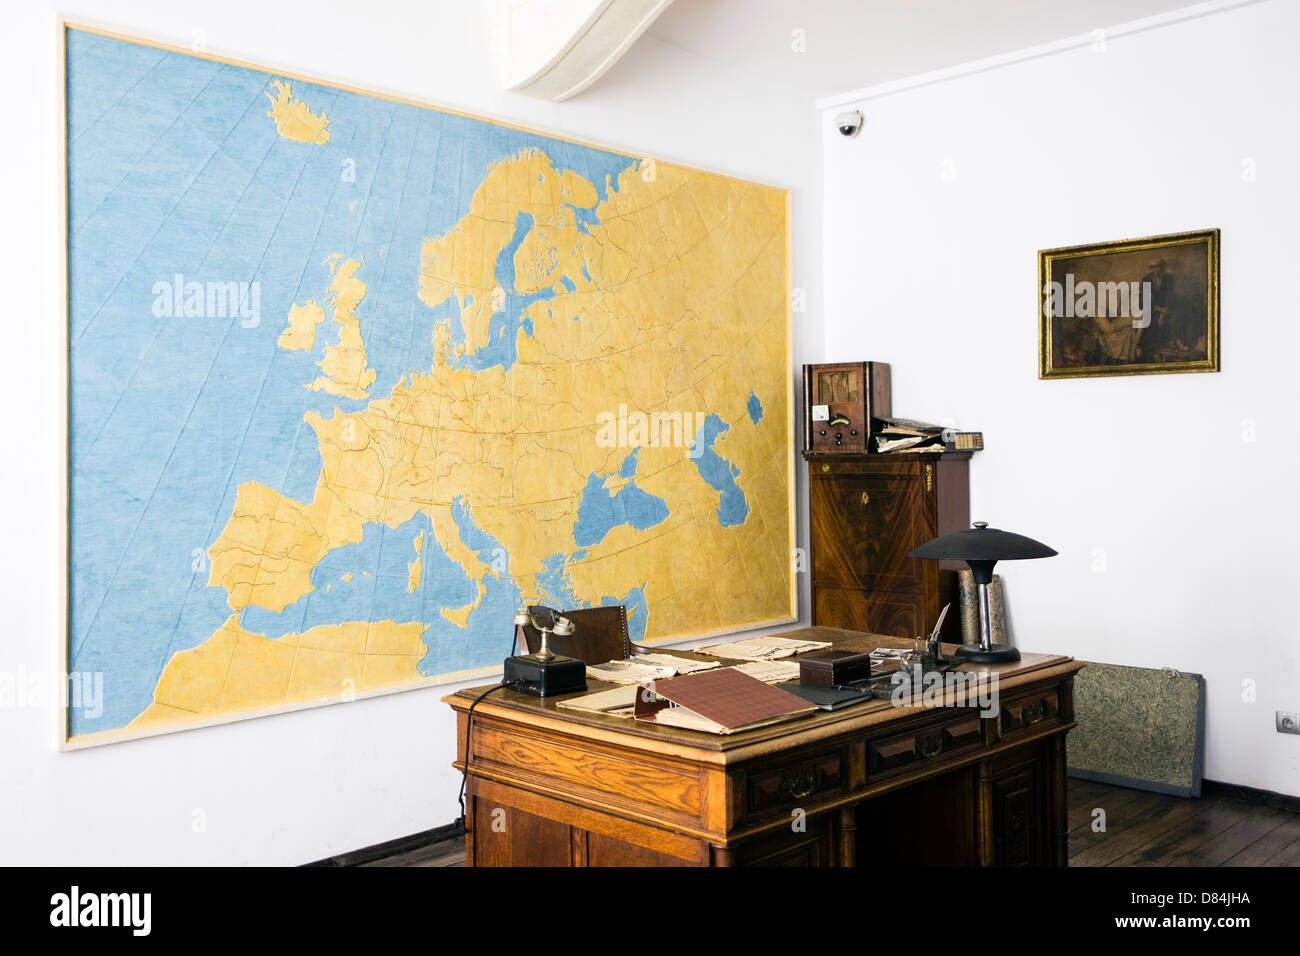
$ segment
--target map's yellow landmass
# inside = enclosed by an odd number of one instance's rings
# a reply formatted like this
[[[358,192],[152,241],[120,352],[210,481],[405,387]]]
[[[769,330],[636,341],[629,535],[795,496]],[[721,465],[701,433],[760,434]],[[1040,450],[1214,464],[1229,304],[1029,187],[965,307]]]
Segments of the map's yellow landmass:
[[[432,309],[454,298],[461,307],[466,341],[452,344],[449,328],[432,327],[435,360],[356,412],[307,413],[323,462],[311,503],[302,503],[257,483],[242,484],[226,527],[210,549],[211,584],[225,587],[232,610],[255,605],[279,611],[312,590],[310,574],[324,554],[360,540],[367,523],[396,528],[424,513],[438,544],[478,585],[477,601],[441,614],[463,628],[483,597],[486,575],[498,573],[465,544],[452,515],[453,501],[464,497],[478,527],[500,541],[522,594],[561,603],[537,577],[547,557],[583,553],[566,564],[567,588],[585,604],[645,587],[647,639],[678,638],[789,617],[792,612],[789,437],[786,195],[782,191],[659,163],[652,177],[630,166],[604,200],[580,175],[556,169],[544,153],[531,149],[490,167],[466,214],[450,231],[423,244],[418,297]],[[668,504],[668,519],[645,531],[617,526],[597,544],[578,549],[573,530],[589,475],[615,475],[631,449],[599,442],[600,420],[623,405],[647,413],[716,414],[729,425],[712,449],[734,466],[750,512],[742,523],[724,528],[718,518],[720,493],[707,483],[684,447],[640,447],[635,483]],[[532,228],[514,254],[516,289],[552,289],[555,294],[528,307],[534,335],[518,332],[516,363],[474,371],[453,362],[486,346],[496,287],[495,262],[515,235],[520,212],[532,217]],[[361,361],[336,359],[327,380],[362,393],[374,382],[357,375],[366,366],[355,309],[365,291],[351,259],[334,269],[332,310],[341,330],[340,348]],[[188,700],[175,656],[158,684],[174,689],[155,700],[184,713],[202,711],[206,699]],[[281,699],[270,692],[290,678],[285,656],[267,654],[259,685],[268,705]],[[752,425],[745,406],[754,387],[763,387],[764,428]],[[189,655],[229,643],[229,624]],[[579,229],[574,208],[594,207],[596,222]]]
[[[278,346],[289,350],[311,351],[314,347],[317,328],[325,318],[324,310],[314,299],[302,305],[295,304],[291,306],[288,317],[289,324],[277,340]]]
[[[278,612],[313,590],[310,578],[313,568],[327,552],[361,540],[365,522],[327,489],[318,485],[316,498],[305,506],[257,482],[248,482],[239,486],[232,515],[217,542],[209,550],[210,564],[209,585],[226,589],[228,606],[237,611],[253,604]]]
[[[468,619],[470,614],[478,607],[482,597],[483,591],[481,584],[479,600],[462,608],[452,609],[444,608],[440,610],[441,615],[456,626],[463,629],[468,627]]]
[[[195,648],[174,654],[156,685],[152,703],[130,723],[131,727],[181,720],[199,720],[236,712],[365,692],[418,678],[417,665],[428,649],[421,637],[427,626],[420,622],[353,622],[312,628],[300,634],[289,634],[275,640],[245,630],[234,614],[206,642]]]
[[[420,556],[422,549],[424,532],[420,531],[413,542],[417,556],[414,560],[408,564],[408,590],[413,593],[419,589],[422,578],[422,560]]]
[[[331,271],[332,281],[326,293],[326,302],[330,309],[330,317],[339,328],[339,343],[326,347],[323,358],[317,364],[326,373],[305,387],[338,396],[361,400],[369,398],[368,388],[376,381],[376,372],[369,368],[357,308],[366,295],[367,286],[355,276],[362,263],[349,259],[340,264],[339,257],[332,257],[328,264]]]
[[[279,135],[286,139],[307,144],[324,145],[330,141],[329,120],[325,113],[314,114],[304,101],[292,99],[290,83],[282,80],[272,80],[271,85],[276,91],[275,96],[270,92],[265,93],[273,108],[266,115],[274,120]]]

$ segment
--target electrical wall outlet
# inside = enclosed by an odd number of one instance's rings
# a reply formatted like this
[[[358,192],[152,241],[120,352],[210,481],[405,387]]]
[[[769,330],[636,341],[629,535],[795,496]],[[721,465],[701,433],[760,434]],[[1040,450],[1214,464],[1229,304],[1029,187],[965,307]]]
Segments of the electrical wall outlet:
[[[1276,728],[1279,733],[1295,734],[1300,735],[1300,713],[1276,711]]]

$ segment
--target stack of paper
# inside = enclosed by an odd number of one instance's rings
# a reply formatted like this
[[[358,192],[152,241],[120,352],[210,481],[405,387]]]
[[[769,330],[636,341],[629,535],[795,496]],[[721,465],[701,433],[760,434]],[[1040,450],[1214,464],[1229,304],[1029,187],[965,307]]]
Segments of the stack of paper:
[[[697,653],[718,657],[752,661],[768,661],[790,657],[799,653],[832,646],[830,642],[824,642],[790,639],[773,636],[761,636],[697,649]]]
[[[590,679],[623,684],[638,684],[719,667],[719,662],[707,662],[657,653],[647,653],[630,659],[613,661],[597,665],[587,665],[587,674]]]
[[[656,663],[643,663],[638,660],[619,660],[597,665],[587,665],[586,672],[590,679],[622,684],[638,684],[671,677],[677,673],[675,667]]]
[[[636,656],[635,661],[646,662],[654,665],[674,667],[676,674],[689,674],[722,666],[716,661],[701,661],[667,654],[655,653],[647,653]]]
[[[797,662],[787,661],[756,661],[734,666],[734,669],[767,683],[776,683],[799,678],[800,669]]]

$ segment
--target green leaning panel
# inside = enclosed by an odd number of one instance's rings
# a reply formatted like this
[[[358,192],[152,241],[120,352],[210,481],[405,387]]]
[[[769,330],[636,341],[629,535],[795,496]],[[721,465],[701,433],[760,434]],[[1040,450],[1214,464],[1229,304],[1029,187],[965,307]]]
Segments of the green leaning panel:
[[[1068,737],[1068,774],[1074,777],[1182,796],[1200,796],[1204,741],[1204,677],[1196,674],[1186,674],[1170,669],[1150,669],[1091,662],[1076,676],[1074,692],[1077,727]]]

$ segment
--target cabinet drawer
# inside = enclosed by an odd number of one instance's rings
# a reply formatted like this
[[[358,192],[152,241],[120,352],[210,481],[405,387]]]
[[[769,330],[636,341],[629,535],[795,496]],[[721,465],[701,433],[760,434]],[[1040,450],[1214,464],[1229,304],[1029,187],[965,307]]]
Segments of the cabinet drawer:
[[[1001,703],[999,715],[999,736],[1004,739],[1025,735],[1035,730],[1060,723],[1060,702],[1058,690],[1055,687],[1020,696]]]
[[[890,592],[873,592],[864,590],[821,587],[815,585],[814,602],[814,621],[816,625],[863,631],[896,637],[913,638],[925,630],[923,623],[925,599],[923,595],[901,595]]]
[[[982,744],[982,734],[979,713],[973,710],[967,714],[921,727],[910,732],[869,741],[867,747],[869,779],[885,775],[924,762],[979,748]]]
[[[758,769],[747,773],[746,798],[746,816],[752,816],[792,809],[826,794],[840,790],[847,782],[847,749],[842,747],[777,767]]]

